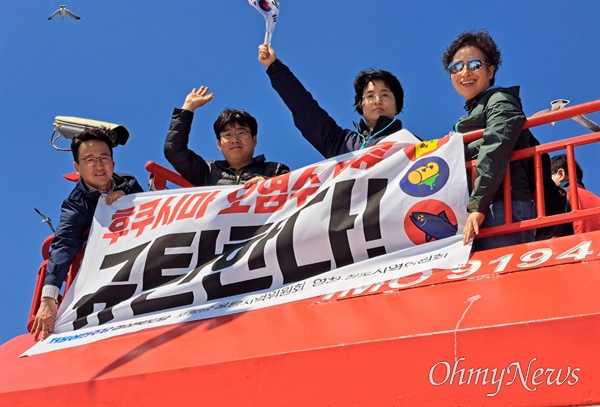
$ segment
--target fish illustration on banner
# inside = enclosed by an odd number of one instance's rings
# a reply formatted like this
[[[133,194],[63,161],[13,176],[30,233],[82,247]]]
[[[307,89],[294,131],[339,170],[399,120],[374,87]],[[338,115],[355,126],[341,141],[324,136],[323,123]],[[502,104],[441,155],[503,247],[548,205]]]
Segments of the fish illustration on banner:
[[[428,242],[434,239],[438,240],[453,236],[457,233],[457,225],[452,223],[448,218],[445,211],[443,211],[438,214],[436,214],[425,212],[412,212],[410,215],[410,219],[416,227],[424,233],[425,233],[425,241]]]
[[[271,44],[272,36],[274,31],[278,16],[279,12],[279,2],[276,0],[248,0],[249,4],[252,6],[262,14],[265,20],[266,26],[266,31],[265,36],[264,43]]]

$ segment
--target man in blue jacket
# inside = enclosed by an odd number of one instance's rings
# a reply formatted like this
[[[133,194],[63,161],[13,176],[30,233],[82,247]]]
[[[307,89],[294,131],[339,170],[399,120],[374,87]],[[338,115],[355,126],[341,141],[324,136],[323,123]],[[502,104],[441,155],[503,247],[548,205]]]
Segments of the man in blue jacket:
[[[41,301],[31,332],[36,340],[46,338],[54,329],[57,307],[57,301],[60,290],[75,256],[83,245],[85,232],[91,226],[95,210],[101,196],[109,206],[123,195],[144,192],[136,179],[130,175],[114,173],[114,164],[110,130],[94,128],[84,131],[72,139],[71,148],[74,159],[74,166],[80,177],[75,187],[62,205],[60,220],[53,241],[48,262]]]
[[[354,83],[355,95],[354,108],[363,118],[355,125],[356,129],[345,129],[339,126],[317,102],[286,65],[278,59],[272,47],[268,44],[261,44],[259,48],[259,62],[265,66],[272,85],[292,113],[295,124],[305,138],[326,158],[332,157],[374,145],[387,136],[402,130],[402,122],[394,117],[402,111],[404,94],[403,89],[398,79],[392,73],[382,70],[361,71],[356,77]]]

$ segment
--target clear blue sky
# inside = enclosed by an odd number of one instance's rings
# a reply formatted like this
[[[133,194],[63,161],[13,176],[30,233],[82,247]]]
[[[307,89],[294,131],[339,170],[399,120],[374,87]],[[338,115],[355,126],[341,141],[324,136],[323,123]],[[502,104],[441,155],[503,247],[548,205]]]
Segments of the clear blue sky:
[[[51,231],[33,210],[38,208],[58,224],[61,203],[75,185],[60,177],[74,170],[70,153],[57,152],[49,145],[55,115],[75,116],[124,124],[131,132],[129,143],[115,149],[116,170],[134,174],[145,185],[148,175],[143,165],[151,159],[167,166],[162,150],[173,107],[180,107],[189,90],[204,84],[216,94],[212,102],[196,111],[190,147],[207,158],[221,158],[211,126],[219,112],[226,107],[246,108],[260,122],[257,152],[297,168],[322,159],[293,126],[291,115],[271,86],[261,64],[257,60],[257,48],[264,38],[265,19],[244,0],[176,1],[70,1],[65,4],[82,19],[46,20],[63,1],[0,0],[0,169],[1,173],[0,222],[0,344],[24,332],[41,257],[40,246]],[[551,99],[566,98],[574,104],[600,99],[600,3],[596,1],[430,1],[280,0],[281,9],[272,44],[279,55],[338,123],[349,128],[359,117],[353,110],[353,79],[361,69],[378,68],[393,71],[405,88],[405,109],[399,117],[407,129],[427,140],[444,136],[463,112],[463,101],[454,91],[440,61],[445,48],[462,30],[487,29],[500,46],[504,62],[495,80],[498,86],[520,85],[525,112],[529,115],[550,106]],[[585,184],[600,195],[599,165],[600,147],[576,150],[577,158],[586,171]],[[571,121],[537,128],[534,133],[543,142],[584,134],[584,128]],[[587,116],[600,124],[600,113]]]

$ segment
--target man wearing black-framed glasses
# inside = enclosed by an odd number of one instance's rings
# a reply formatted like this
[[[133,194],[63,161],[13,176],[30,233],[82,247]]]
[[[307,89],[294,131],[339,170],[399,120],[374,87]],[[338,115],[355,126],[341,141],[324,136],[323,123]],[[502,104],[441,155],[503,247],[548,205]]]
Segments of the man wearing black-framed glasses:
[[[71,149],[74,160],[74,166],[79,176],[77,184],[68,197],[62,204],[60,220],[50,250],[40,305],[31,332],[35,339],[45,339],[54,329],[57,307],[57,301],[60,290],[75,256],[84,243],[86,231],[91,225],[99,199],[103,196],[108,205],[127,194],[144,192],[134,176],[114,172],[114,166],[111,136],[111,130],[105,129],[91,128],[72,138]]]
[[[187,181],[196,186],[231,185],[242,184],[247,188],[256,182],[290,172],[288,166],[282,163],[266,161],[264,155],[254,156],[254,151],[257,144],[257,137],[258,127],[256,119],[247,112],[239,109],[227,109],[222,112],[214,123],[213,127],[217,140],[217,146],[223,155],[224,160],[213,160],[208,162],[201,156],[192,151],[188,146],[190,132],[195,110],[213,100],[214,94],[209,92],[208,87],[201,86],[197,89],[195,88],[186,96],[182,109],[174,108],[170,126],[164,146],[164,154],[169,162]]]

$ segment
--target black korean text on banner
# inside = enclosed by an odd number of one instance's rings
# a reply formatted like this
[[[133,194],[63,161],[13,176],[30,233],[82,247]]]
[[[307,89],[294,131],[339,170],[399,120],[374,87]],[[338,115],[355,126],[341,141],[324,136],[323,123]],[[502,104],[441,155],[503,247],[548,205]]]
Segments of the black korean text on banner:
[[[197,232],[167,235],[157,238],[149,248],[144,264],[142,293],[130,303],[134,316],[194,304],[194,289],[174,295],[154,297],[156,287],[164,287],[169,284],[191,284],[199,274],[208,301],[272,288],[273,276],[252,277],[252,271],[265,268],[264,251],[267,241],[275,238],[276,256],[284,284],[300,281],[331,270],[333,266],[331,259],[300,265],[294,252],[293,232],[301,213],[314,205],[321,204],[330,188],[324,189],[306,203],[309,198],[318,191],[321,181],[315,171],[317,167],[309,167],[290,185],[290,173],[258,185],[259,194],[255,201],[254,211],[260,213],[277,211],[290,198],[297,200],[298,210],[290,217],[273,225],[249,227],[230,227],[229,234],[231,243],[226,244],[222,254],[216,253],[216,243],[220,230],[201,231],[198,250],[198,264],[191,272],[180,276],[164,276],[163,269],[188,267],[193,253],[165,254],[166,249],[189,247]],[[170,197],[163,202],[159,199],[140,205],[139,209],[131,208],[115,211],[109,230],[103,237],[112,243],[134,230],[138,238],[147,226],[151,229],[187,219],[198,219],[204,216],[208,205],[216,199],[218,191],[184,194],[180,198]],[[139,288],[137,284],[128,283],[131,267],[146,247],[147,243],[125,251],[106,255],[100,270],[123,263],[111,284],[100,288],[94,293],[83,296],[74,306],[77,317],[73,324],[75,329],[88,325],[88,316],[93,313],[96,305],[105,306],[97,315],[100,324],[113,320],[112,307],[133,297]],[[331,251],[336,268],[354,263],[347,232],[353,229],[357,215],[349,212],[354,179],[334,183],[328,230]],[[368,179],[367,207],[363,214],[364,235],[367,240],[381,238],[380,227],[379,204],[384,194],[387,183],[387,179]],[[334,163],[334,178],[348,168],[367,170],[380,162],[394,143],[383,143],[368,153],[344,162]],[[218,213],[222,215],[236,213],[249,213],[252,205],[242,204],[242,200],[251,194],[255,186],[249,190],[239,189],[228,194],[229,206]],[[222,284],[222,272],[242,259],[248,252],[248,279],[228,284]],[[385,246],[368,249],[368,257],[386,254]],[[209,265],[212,273],[206,273]]]
[[[192,283],[200,276],[207,300],[211,300],[268,289],[272,288],[273,276],[253,277],[251,271],[265,267],[264,252],[266,242],[274,238],[278,265],[285,284],[300,281],[331,270],[334,264],[330,259],[301,265],[294,251],[293,231],[302,212],[314,205],[322,204],[330,188],[325,188],[287,219],[274,224],[251,227],[232,227],[229,231],[230,239],[238,243],[225,244],[223,253],[216,253],[216,241],[221,230],[213,230],[165,235],[154,240],[150,246],[144,264],[142,294],[132,301],[131,306],[134,316],[194,304],[195,287]],[[88,325],[87,317],[94,312],[95,306],[104,304],[105,308],[98,314],[100,324],[112,321],[112,306],[132,298],[138,289],[137,284],[128,283],[128,277],[133,265],[149,243],[125,251],[106,255],[100,270],[122,264],[111,284],[102,287],[94,293],[82,297],[75,305],[77,317],[73,328],[78,329]],[[354,183],[353,179],[334,183],[330,211],[328,233],[331,251],[336,267],[341,267],[355,262],[350,246],[347,231],[354,228],[357,215],[349,212]],[[372,239],[381,236],[380,229],[379,203],[384,194],[387,183],[387,179],[368,179],[366,210],[362,213],[365,238]],[[164,276],[163,269],[189,267],[193,253],[165,254],[167,249],[190,247],[197,233],[201,233],[198,250],[199,264],[189,273],[179,276]],[[228,284],[222,284],[221,273],[243,259],[249,252],[248,263],[249,272],[246,280]],[[190,290],[176,295],[154,298],[155,289],[170,284],[189,284]],[[369,250],[369,257],[386,253],[385,246]],[[209,266],[212,273],[206,273]]]

